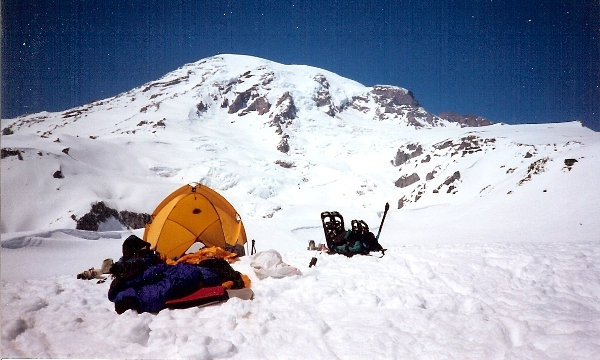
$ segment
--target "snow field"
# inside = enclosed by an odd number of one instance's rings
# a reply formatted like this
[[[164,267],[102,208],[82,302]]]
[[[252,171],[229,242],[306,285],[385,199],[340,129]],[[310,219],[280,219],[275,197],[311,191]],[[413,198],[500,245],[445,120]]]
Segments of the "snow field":
[[[449,359],[458,358],[481,359],[562,359],[566,358],[593,359],[600,351],[600,305],[599,248],[593,243],[543,243],[431,244],[392,246],[382,258],[374,256],[350,258],[297,249],[298,243],[281,243],[283,261],[301,269],[303,275],[287,278],[258,280],[251,269],[249,255],[234,264],[235,268],[251,277],[255,298],[251,302],[235,299],[210,307],[162,311],[156,315],[127,312],[119,317],[106,297],[109,283],[77,280],[73,269],[60,269],[73,272],[72,276],[54,276],[51,271],[43,273],[42,268],[54,269],[68,257],[102,245],[118,253],[121,241],[109,232],[96,240],[72,239],[72,246],[55,246],[68,235],[56,232],[34,243],[14,241],[14,249],[2,247],[3,275],[6,261],[12,269],[11,259],[27,257],[34,263],[44,263],[41,268],[30,270],[24,266],[18,281],[2,280],[2,357],[101,357],[231,359],[300,358]],[[307,268],[312,255],[318,258],[316,267]],[[52,259],[44,257],[48,252],[57,255]]]

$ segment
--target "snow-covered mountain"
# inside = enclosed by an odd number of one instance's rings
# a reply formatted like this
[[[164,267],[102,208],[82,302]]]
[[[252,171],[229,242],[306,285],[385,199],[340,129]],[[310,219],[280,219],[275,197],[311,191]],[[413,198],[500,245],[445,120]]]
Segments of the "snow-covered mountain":
[[[129,134],[139,132],[155,133],[157,128],[166,127],[170,123],[185,120],[194,121],[213,116],[227,114],[241,117],[253,113],[261,116],[261,121],[280,130],[298,119],[305,119],[325,114],[331,118],[342,118],[359,111],[361,117],[379,120],[392,120],[417,127],[430,127],[442,124],[439,118],[428,113],[421,107],[409,90],[392,86],[377,86],[370,88],[322,69],[307,66],[285,65],[249,56],[231,55],[220,55],[189,64],[167,74],[160,79],[146,84],[117,96],[56,114],[41,113],[23,118],[5,127],[5,131],[33,132],[43,137],[49,137],[58,132],[81,134],[82,130],[99,135]],[[102,113],[105,119],[98,124],[96,116]]]
[[[120,212],[150,214],[157,203],[179,184],[200,181],[231,197],[244,215],[254,217],[294,216],[296,206],[311,207],[317,215],[322,209],[337,208],[379,209],[386,200],[402,211],[432,206],[464,206],[457,224],[483,216],[477,207],[486,206],[486,216],[498,217],[499,226],[506,227],[513,219],[502,220],[508,214],[540,204],[582,214],[577,224],[563,224],[569,231],[593,225],[584,220],[597,211],[598,191],[586,184],[598,174],[598,134],[576,123],[464,128],[428,113],[407,89],[391,86],[368,87],[321,69],[307,66],[285,65],[249,56],[219,55],[186,65],[154,81],[117,96],[58,113],[39,113],[2,121],[2,232],[55,228],[71,228],[99,201]],[[327,188],[327,198],[311,196],[313,189]],[[540,211],[539,223],[557,224]],[[74,191],[81,195],[71,200]]]
[[[220,55],[186,65],[154,81],[117,96],[61,112],[36,114],[2,120],[1,215],[2,357],[84,358],[305,359],[427,359],[596,359],[600,349],[600,257],[598,244],[600,231],[600,135],[576,123],[466,127],[428,113],[407,89],[391,86],[366,87],[320,68],[283,64],[246,56]],[[79,280],[74,276],[108,258],[119,258],[123,240],[132,233],[142,236],[140,226],[165,196],[188,182],[200,182],[222,193],[242,216],[249,239],[255,239],[257,250],[276,249],[286,262],[302,270],[302,275],[283,279],[258,279],[251,267],[252,257],[246,256],[232,266],[251,277],[254,301],[234,299],[211,307],[138,314],[130,310],[118,316],[106,296],[110,282],[99,284]],[[351,258],[306,250],[308,241],[324,242],[319,212],[337,209],[347,220],[364,219],[377,232],[385,202],[392,204],[379,241],[388,249],[384,257],[358,256]],[[307,266],[312,256],[318,259],[317,266]]]

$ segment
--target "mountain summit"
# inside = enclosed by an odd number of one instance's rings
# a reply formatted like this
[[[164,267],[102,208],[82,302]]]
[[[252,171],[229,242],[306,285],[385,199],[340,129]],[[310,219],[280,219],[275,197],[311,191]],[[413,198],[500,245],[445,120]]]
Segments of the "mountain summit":
[[[119,133],[154,132],[174,122],[200,120],[207,117],[230,117],[230,121],[251,114],[259,115],[258,121],[274,128],[282,138],[281,151],[286,152],[288,148],[285,143],[288,136],[286,128],[292,125],[296,119],[319,118],[342,120],[346,117],[358,116],[379,121],[390,121],[419,128],[450,125],[449,123],[423,109],[410,91],[396,86],[382,86],[366,87],[356,82],[327,71],[309,66],[285,65],[254,57],[239,55],[219,55],[188,64],[160,78],[117,96],[59,113],[63,121],[59,124],[51,124],[46,119],[55,118],[56,114],[40,114],[22,117],[3,129],[4,133],[21,132],[33,132],[49,138],[55,132],[78,134],[82,126],[94,136]],[[102,112],[104,120],[99,122],[92,115]]]

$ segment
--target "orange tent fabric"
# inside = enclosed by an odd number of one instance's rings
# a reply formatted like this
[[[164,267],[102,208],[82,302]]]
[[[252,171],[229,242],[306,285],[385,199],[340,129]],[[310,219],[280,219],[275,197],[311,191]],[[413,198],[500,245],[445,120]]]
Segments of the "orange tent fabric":
[[[184,255],[176,260],[167,259],[166,263],[170,265],[175,265],[180,263],[184,263],[197,265],[204,260],[214,258],[223,259],[231,263],[232,263],[238,260],[237,254],[227,251],[219,247],[208,247],[197,251],[193,253]]]
[[[193,253],[184,255],[180,258],[176,260],[167,259],[167,265],[175,265],[180,263],[184,263],[197,265],[204,260],[214,258],[223,259],[231,263],[232,263],[238,260],[238,255],[234,253],[229,252],[218,247],[208,247]],[[244,274],[240,274],[244,283],[244,288],[249,288],[251,283],[250,278]],[[234,283],[233,281],[227,281],[221,284],[224,288],[229,289],[233,287]]]
[[[240,216],[231,204],[220,194],[206,186],[198,184],[189,184],[183,186],[172,193],[161,202],[152,215],[150,224],[146,225],[143,239],[151,244],[151,248],[157,251],[164,257],[169,259],[181,257],[195,242],[201,242],[207,247],[217,246],[227,250],[233,250],[240,255],[244,255],[243,246],[246,242],[246,232]]]

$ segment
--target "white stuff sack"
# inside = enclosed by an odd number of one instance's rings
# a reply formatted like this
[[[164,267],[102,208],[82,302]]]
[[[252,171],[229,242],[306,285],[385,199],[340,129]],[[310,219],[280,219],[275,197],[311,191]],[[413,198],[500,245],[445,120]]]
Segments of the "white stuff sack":
[[[254,255],[250,264],[254,270],[255,273],[259,279],[263,279],[267,277],[280,278],[296,275],[301,275],[301,271],[297,268],[283,262],[280,254],[275,250],[271,249],[266,251],[259,252]]]

